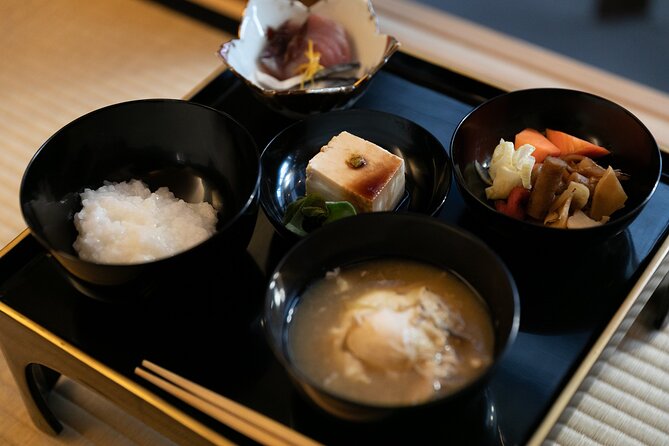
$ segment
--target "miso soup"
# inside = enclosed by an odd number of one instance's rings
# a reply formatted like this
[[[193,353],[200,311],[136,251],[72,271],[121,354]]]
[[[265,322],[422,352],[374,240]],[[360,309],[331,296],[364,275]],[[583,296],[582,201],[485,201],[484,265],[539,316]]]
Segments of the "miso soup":
[[[487,305],[469,285],[453,273],[428,264],[402,259],[378,259],[336,269],[310,285],[303,294],[292,314],[288,332],[288,346],[292,361],[302,373],[331,392],[350,400],[377,405],[408,405],[417,404],[455,391],[480,376],[493,361],[494,339],[493,325]]]

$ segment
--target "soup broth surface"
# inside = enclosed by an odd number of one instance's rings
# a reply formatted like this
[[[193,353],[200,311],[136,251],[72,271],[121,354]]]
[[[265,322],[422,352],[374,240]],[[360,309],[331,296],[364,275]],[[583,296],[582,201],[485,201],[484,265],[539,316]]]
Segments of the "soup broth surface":
[[[488,306],[470,286],[453,273],[428,264],[404,259],[378,259],[336,269],[310,285],[303,294],[292,315],[288,333],[288,347],[293,362],[304,374],[330,391],[350,400],[379,405],[408,405],[420,403],[455,391],[482,374],[493,361],[494,333]]]

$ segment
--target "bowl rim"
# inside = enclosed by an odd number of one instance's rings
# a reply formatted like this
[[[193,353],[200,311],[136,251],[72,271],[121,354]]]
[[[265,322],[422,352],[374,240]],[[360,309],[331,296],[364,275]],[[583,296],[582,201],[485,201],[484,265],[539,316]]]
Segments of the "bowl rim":
[[[260,163],[260,156],[257,144],[247,128],[242,125],[232,116],[218,109],[186,99],[164,98],[145,98],[119,102],[104,106],[90,111],[77,117],[63,126],[46,139],[30,159],[23,173],[19,190],[19,202],[22,216],[32,236],[36,238],[41,244],[65,259],[101,267],[140,267],[148,265],[157,265],[193,250],[211,241],[217,233],[222,232],[237,222],[251,207],[260,193],[260,185],[262,173],[262,167]],[[204,109],[217,114],[230,121],[243,132],[252,144],[256,157],[256,162],[258,170],[252,192],[236,214],[232,217],[218,230],[208,238],[189,248],[166,257],[144,262],[128,263],[98,263],[82,259],[62,250],[53,248],[42,235],[41,231],[37,231],[32,228],[26,215],[24,208],[25,183],[31,168],[47,145],[60,134],[84,120],[89,119],[93,116],[114,109],[140,104],[148,104],[151,103],[161,103],[179,106],[191,106]]]
[[[453,173],[458,189],[466,194],[480,204],[484,210],[502,218],[506,224],[519,224],[524,227],[535,228],[541,228],[535,230],[545,230],[549,233],[560,234],[570,233],[583,235],[599,233],[603,228],[610,227],[610,223],[627,220],[637,215],[652,197],[659,183],[662,173],[662,155],[656,140],[650,131],[640,119],[626,108],[617,103],[596,94],[580,90],[556,87],[538,87],[509,91],[493,97],[486,100],[468,112],[457,125],[451,137],[449,145],[449,153],[453,166]],[[556,228],[525,220],[519,220],[497,211],[488,203],[471,192],[454,157],[454,145],[457,134],[466,121],[477,111],[511,95],[524,94],[541,94],[543,93],[583,95],[613,107],[627,115],[640,126],[643,132],[648,135],[654,146],[653,155],[657,157],[658,167],[651,189],[641,202],[613,220],[602,225],[583,228]]]
[[[287,133],[295,131],[299,126],[303,126],[314,121],[333,119],[340,115],[373,114],[386,119],[400,120],[422,132],[433,140],[443,149],[443,153],[445,157],[444,182],[445,191],[443,195],[430,211],[423,214],[434,217],[442,210],[451,190],[454,167],[449,151],[444,145],[436,136],[421,125],[412,120],[396,114],[374,109],[360,108],[352,108],[343,110],[335,110],[308,116],[289,125],[277,133],[267,144],[260,154],[260,160],[261,166],[264,166],[265,155],[270,152],[270,148],[276,141]],[[274,213],[269,207],[268,201],[273,204],[274,200],[268,199],[264,190],[266,181],[263,181],[260,192],[260,204],[267,218],[281,235],[290,239],[300,239],[305,238],[291,232],[280,221],[275,218]],[[414,212],[418,214],[422,214],[422,212],[412,211],[404,211],[401,213],[409,213]]]
[[[286,252],[269,276],[263,307],[262,324],[265,337],[274,356],[288,373],[299,377],[300,381],[335,400],[372,410],[387,411],[401,411],[433,406],[465,394],[485,382],[506,356],[515,342],[519,332],[521,312],[519,292],[515,280],[508,267],[499,255],[481,239],[469,231],[461,227],[433,217],[413,212],[397,213],[387,211],[362,214],[358,219],[378,220],[382,221],[388,218],[405,220],[405,226],[414,225],[433,225],[458,237],[462,238],[486,251],[497,264],[507,279],[513,302],[513,315],[507,339],[493,359],[492,363],[478,376],[453,392],[415,404],[396,405],[372,403],[351,399],[326,389],[290,362],[284,351],[284,339],[276,339],[273,335],[268,322],[268,316],[271,312],[272,299],[271,287],[281,270],[292,257],[307,244],[316,243],[318,237],[326,237],[329,231],[338,231],[339,226],[357,224],[351,219],[344,219],[332,222],[323,233],[320,229],[316,238],[310,235],[302,239]],[[302,291],[317,278],[310,277],[305,280],[300,287]],[[478,290],[471,284],[464,281],[479,294]],[[280,335],[285,338],[285,329]],[[490,308],[488,301],[484,299],[486,305]]]

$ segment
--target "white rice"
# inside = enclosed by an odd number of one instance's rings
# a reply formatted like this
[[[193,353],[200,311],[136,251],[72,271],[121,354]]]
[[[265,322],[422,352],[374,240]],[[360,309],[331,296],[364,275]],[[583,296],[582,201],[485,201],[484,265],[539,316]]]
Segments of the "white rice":
[[[214,234],[217,221],[216,210],[208,203],[204,202],[195,204],[187,203],[177,198],[165,186],[152,193],[144,183],[138,180],[132,180],[128,182],[116,183],[108,183],[96,190],[85,189],[81,196],[83,208],[74,217],[74,222],[79,235],[73,245],[81,259],[98,263],[113,264],[146,262],[170,256],[183,251],[207,239]]]

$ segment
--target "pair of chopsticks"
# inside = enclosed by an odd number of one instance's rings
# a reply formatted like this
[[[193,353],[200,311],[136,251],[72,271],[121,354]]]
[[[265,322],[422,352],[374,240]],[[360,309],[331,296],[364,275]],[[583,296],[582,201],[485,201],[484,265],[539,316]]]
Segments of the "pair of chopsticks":
[[[140,367],[135,368],[135,374],[150,382],[165,391],[249,438],[262,444],[275,445],[313,446],[320,444],[313,440],[251,409],[214,392],[146,360],[143,360]]]

